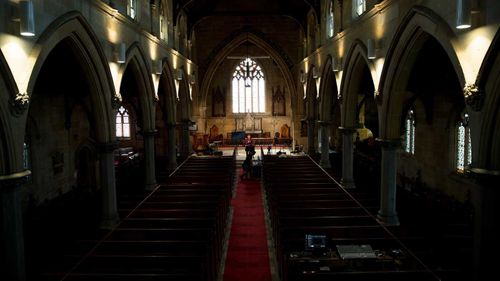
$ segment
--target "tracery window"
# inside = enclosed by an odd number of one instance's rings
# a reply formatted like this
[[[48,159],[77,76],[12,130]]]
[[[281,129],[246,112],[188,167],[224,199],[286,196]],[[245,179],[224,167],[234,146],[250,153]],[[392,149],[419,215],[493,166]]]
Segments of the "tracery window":
[[[334,36],[334,10],[333,1],[329,1],[329,6],[327,12],[326,22],[326,26],[328,38],[330,38]]]
[[[415,118],[413,109],[410,109],[407,114],[405,121],[405,135],[404,148],[406,153],[413,155],[415,152]]]
[[[261,113],[265,112],[265,82],[264,75],[260,66],[255,61],[250,58],[246,58],[237,65],[233,74],[232,85],[232,95],[233,113],[243,113],[247,112],[256,113]]]
[[[457,148],[456,155],[456,168],[458,172],[464,172],[471,165],[472,161],[472,154],[471,137],[469,123],[469,118],[467,113],[463,114],[461,119],[456,125],[456,144]]]
[[[130,138],[130,118],[129,113],[125,107],[121,106],[120,107],[116,115],[116,137],[119,138]]]

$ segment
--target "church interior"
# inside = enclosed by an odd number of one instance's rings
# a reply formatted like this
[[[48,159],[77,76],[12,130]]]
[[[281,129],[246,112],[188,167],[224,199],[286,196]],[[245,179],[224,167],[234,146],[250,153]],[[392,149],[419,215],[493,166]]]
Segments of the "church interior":
[[[143,281],[158,280],[243,281],[404,280],[483,281],[497,275],[500,226],[500,1],[476,0],[92,0],[78,1],[2,0],[0,6],[0,277],[3,281],[102,280]]]

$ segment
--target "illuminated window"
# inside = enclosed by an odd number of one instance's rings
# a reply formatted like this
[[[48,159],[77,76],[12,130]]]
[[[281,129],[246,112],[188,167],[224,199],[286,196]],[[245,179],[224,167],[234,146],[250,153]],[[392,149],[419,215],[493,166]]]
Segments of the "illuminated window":
[[[415,151],[415,119],[414,112],[412,109],[408,111],[405,121],[405,135],[404,148],[406,153],[413,155]]]
[[[25,170],[30,169],[30,153],[29,144],[26,142],[24,142],[23,147],[23,167]]]
[[[127,12],[129,16],[133,19],[136,19],[137,17],[137,0],[128,0],[127,3]]]
[[[329,38],[333,37],[334,35],[334,10],[333,1],[330,1],[329,3],[329,7],[327,11],[326,24],[327,33]]]
[[[353,18],[359,17],[361,15],[366,11],[366,0],[353,0],[352,4],[353,8]]]
[[[233,75],[232,84],[233,113],[257,112],[261,113],[265,111],[265,82],[263,73],[261,68],[254,60],[247,58],[237,65]]]
[[[122,106],[121,106],[118,111],[116,115],[116,137],[119,138],[130,138],[130,120],[128,111]]]
[[[457,124],[456,127],[456,135],[457,133],[456,144],[457,148],[456,155],[456,168],[458,172],[464,172],[468,168],[469,168],[472,162],[472,156],[471,137],[469,123],[469,119],[468,114],[465,113]]]

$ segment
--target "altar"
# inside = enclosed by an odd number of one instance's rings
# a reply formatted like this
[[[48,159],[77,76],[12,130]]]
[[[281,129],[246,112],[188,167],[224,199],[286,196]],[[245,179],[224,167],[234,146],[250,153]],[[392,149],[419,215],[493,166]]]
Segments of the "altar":
[[[242,131],[246,133],[247,134],[258,134],[262,133],[262,118],[257,118],[254,116],[249,112],[248,112],[243,116],[239,116],[235,118],[235,131]]]

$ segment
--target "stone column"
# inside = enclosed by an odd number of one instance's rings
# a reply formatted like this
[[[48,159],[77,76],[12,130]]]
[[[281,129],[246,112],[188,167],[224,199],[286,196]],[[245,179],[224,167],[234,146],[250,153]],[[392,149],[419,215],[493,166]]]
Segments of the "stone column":
[[[356,130],[355,128],[351,128],[339,127],[339,129],[343,135],[343,139],[342,144],[343,142],[342,155],[342,173],[341,184],[346,188],[355,188],[355,184],[353,176],[353,158],[354,148],[353,139],[353,135]]]
[[[102,213],[101,228],[108,229],[112,229],[119,221],[119,217],[117,209],[116,186],[114,159],[114,152],[117,148],[117,142],[111,142],[109,143],[103,143],[98,146],[100,155],[100,181],[102,196]]]
[[[471,168],[471,174],[475,179],[479,186],[477,207],[474,220],[474,280],[477,281],[491,280],[492,274],[499,274],[497,269],[498,263],[496,257],[500,250],[500,245],[498,242],[500,235],[500,223],[499,219],[500,209],[500,188],[499,184],[500,180],[500,171],[495,171],[477,168]]]
[[[181,156],[184,157],[188,157],[191,152],[191,140],[190,135],[189,128],[191,121],[189,120],[183,120],[182,122],[182,126],[181,145]]]
[[[315,150],[315,145],[314,141],[315,139],[314,135],[315,127],[315,120],[313,119],[308,119],[307,122],[307,130],[308,144],[308,148],[307,152],[309,155],[313,155],[316,151]]]
[[[169,123],[168,125],[167,123],[167,142],[168,164],[167,168],[171,171],[175,169],[177,166],[177,161],[176,140],[176,124]]]
[[[401,139],[394,139],[390,140],[379,140],[382,148],[381,178],[380,189],[381,187],[380,208],[377,215],[377,219],[382,223],[388,225],[399,225],[399,221],[396,209],[396,172],[397,174],[396,157],[397,150],[401,145]]]
[[[320,127],[321,135],[321,140],[320,138],[321,144],[321,154],[320,165],[324,168],[330,168],[331,166],[330,160],[329,157],[329,134],[330,136],[329,127],[329,123],[325,121],[318,121],[318,123]]]
[[[155,173],[155,139],[154,137],[158,131],[154,130],[152,131],[143,131],[142,133],[144,144],[144,149],[145,185],[145,190],[153,190],[157,185]]]
[[[28,170],[4,176],[0,176],[0,207],[2,217],[3,241],[2,241],[4,250],[3,257],[6,267],[5,280],[22,281],[26,280],[24,243],[23,226],[22,212],[20,196],[20,190],[26,179],[32,173]]]

